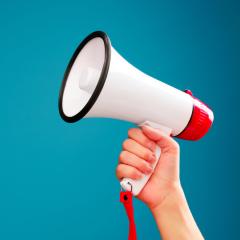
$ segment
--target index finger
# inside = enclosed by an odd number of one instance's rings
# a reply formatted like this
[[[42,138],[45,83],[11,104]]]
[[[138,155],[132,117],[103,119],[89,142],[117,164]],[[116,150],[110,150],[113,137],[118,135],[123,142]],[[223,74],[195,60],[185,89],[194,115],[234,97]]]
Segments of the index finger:
[[[128,134],[129,138],[130,138],[134,140],[143,146],[149,149],[154,152],[155,152],[156,147],[156,143],[148,138],[145,134],[143,134],[142,130],[138,128],[131,128],[130,130],[129,128]]]

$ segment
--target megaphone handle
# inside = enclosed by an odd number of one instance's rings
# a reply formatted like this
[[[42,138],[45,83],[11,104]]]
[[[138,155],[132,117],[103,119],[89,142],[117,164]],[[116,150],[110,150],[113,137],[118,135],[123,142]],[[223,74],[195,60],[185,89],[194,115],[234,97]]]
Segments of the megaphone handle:
[[[137,180],[135,180],[128,178],[124,178],[120,183],[121,187],[125,190],[128,191],[132,191],[132,194],[135,196],[139,194],[145,185],[148,181],[152,174],[147,174],[149,175],[144,175],[141,179]],[[146,121],[141,124],[138,125],[141,126],[145,125],[149,126],[159,129],[167,134],[170,134],[172,130],[164,126],[148,121]],[[159,146],[157,146],[155,151],[155,155],[157,159],[157,161],[153,164],[153,168],[154,170],[160,158],[161,152],[161,150]]]
[[[135,180],[128,178],[124,178],[120,183],[121,187],[127,191],[132,191],[132,194],[135,196],[139,194],[148,181],[152,174],[147,174],[149,175],[144,175],[141,179],[137,180]],[[153,168],[154,170],[160,158],[161,152],[161,150],[159,146],[156,147],[155,155],[157,159],[153,165]]]

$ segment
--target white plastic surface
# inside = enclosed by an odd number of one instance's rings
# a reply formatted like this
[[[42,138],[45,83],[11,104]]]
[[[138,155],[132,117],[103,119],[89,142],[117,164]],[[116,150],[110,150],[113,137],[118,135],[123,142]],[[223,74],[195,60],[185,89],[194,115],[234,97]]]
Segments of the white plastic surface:
[[[138,125],[147,120],[172,129],[172,133],[174,136],[180,133],[187,125],[192,113],[193,105],[193,98],[185,93],[145,74],[130,64],[115,51],[113,47],[111,47],[111,59],[107,78],[103,88],[97,100],[91,109],[85,117],[100,117],[120,119],[134,123]]]
[[[103,88],[95,103],[85,117],[102,117],[119,119],[132,122],[138,125],[147,120],[172,129],[173,136],[177,135],[185,128],[189,121],[192,113],[193,105],[193,98],[185,93],[145,74],[133,66],[117,53],[113,47],[111,47],[111,55],[110,64],[105,83]],[[76,115],[87,103],[91,96],[98,82],[104,64],[105,54],[105,46],[103,41],[100,37],[96,37],[88,42],[83,48],[77,57],[73,65],[67,80],[64,92],[62,105],[64,114],[69,117]]]
[[[105,56],[105,47],[102,38],[96,37],[88,42],[81,51],[78,55],[72,67],[68,77],[64,91],[62,105],[64,114],[69,117],[71,117],[79,113],[89,100],[97,84],[103,67]]]

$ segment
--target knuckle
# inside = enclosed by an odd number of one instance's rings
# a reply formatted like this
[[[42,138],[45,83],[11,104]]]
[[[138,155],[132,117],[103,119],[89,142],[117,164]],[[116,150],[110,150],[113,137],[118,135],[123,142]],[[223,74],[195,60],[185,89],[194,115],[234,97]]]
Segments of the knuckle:
[[[128,131],[128,136],[132,136],[136,131],[136,129],[134,128],[130,128]]]
[[[116,177],[119,178],[119,167],[117,165],[115,172]]]
[[[128,154],[128,152],[126,151],[122,151],[119,156],[119,159],[120,161],[124,161]]]
[[[124,140],[124,141],[122,145],[123,149],[126,149],[129,145],[129,139],[128,139]]]
[[[123,149],[127,149],[131,147],[133,145],[134,141],[135,140],[130,139],[126,139],[123,143]]]
[[[173,150],[177,153],[180,151],[180,147],[178,143],[175,141],[173,143]]]
[[[120,164],[118,164],[116,168],[116,175],[119,176],[120,176],[120,175],[122,171],[122,165]]]

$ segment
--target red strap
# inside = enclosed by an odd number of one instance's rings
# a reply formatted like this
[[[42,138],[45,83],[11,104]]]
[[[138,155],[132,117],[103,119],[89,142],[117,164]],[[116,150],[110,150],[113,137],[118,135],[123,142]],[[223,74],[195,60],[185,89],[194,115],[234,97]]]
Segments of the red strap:
[[[129,221],[129,233],[128,240],[137,240],[136,228],[134,218],[134,214],[133,203],[132,198],[133,200],[132,193],[129,191],[125,191],[127,192],[120,192],[120,202],[122,202],[125,208]]]

